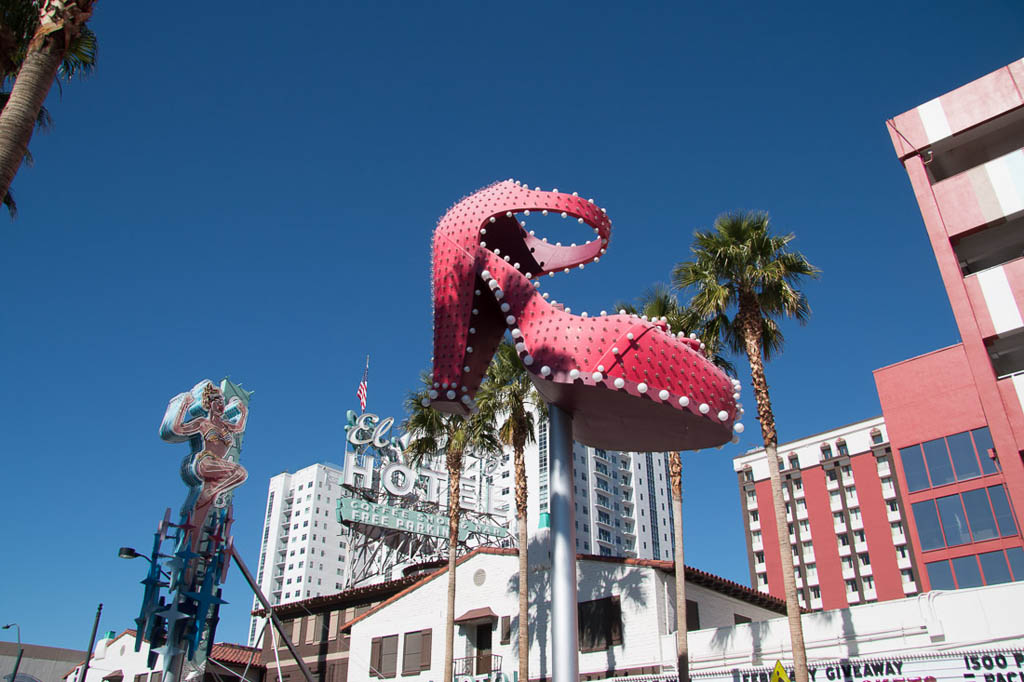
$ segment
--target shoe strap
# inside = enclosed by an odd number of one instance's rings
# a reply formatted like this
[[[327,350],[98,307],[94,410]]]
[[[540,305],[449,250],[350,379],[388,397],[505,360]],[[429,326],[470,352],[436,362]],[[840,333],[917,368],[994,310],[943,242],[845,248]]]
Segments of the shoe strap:
[[[533,189],[509,179],[487,187],[466,198],[460,203],[471,202],[478,208],[484,208],[486,217],[480,226],[485,227],[491,217],[498,218],[507,217],[507,213],[520,214],[524,211],[543,212],[578,219],[595,230],[595,237],[586,243],[573,246],[559,246],[527,233],[522,238],[531,250],[536,261],[543,264],[539,274],[561,271],[594,261],[602,255],[610,239],[611,221],[603,210],[590,200],[571,194]]]

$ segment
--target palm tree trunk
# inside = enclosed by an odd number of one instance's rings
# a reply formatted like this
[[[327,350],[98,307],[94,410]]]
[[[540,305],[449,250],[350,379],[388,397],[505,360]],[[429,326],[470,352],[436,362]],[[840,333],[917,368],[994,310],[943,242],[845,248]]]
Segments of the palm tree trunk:
[[[25,155],[41,108],[54,81],[71,39],[75,37],[91,13],[92,0],[81,0],[64,7],[55,7],[52,1],[43,2],[40,11],[41,21],[15,80],[10,97],[0,113],[0,197],[5,197]]]
[[[760,311],[756,304],[744,303],[742,297],[739,314],[744,336],[744,344],[751,370],[751,376],[768,464],[780,554],[784,591],[791,638],[795,682],[808,682],[807,663],[799,603],[797,598],[793,558],[789,536],[786,507],[783,495],[777,455],[777,435],[763,363],[761,345],[761,324]]]
[[[519,585],[518,666],[519,680],[525,682],[529,681],[529,635],[528,602],[528,558],[527,519],[527,483],[523,447],[519,445],[514,452],[515,484],[515,499],[518,519],[517,524],[519,555]]]
[[[683,537],[681,475],[681,457],[679,452],[672,450],[669,454],[669,471],[671,483],[672,506],[674,518],[675,561],[676,615],[677,625],[676,638],[678,682],[689,682],[688,640],[685,585],[685,571]]]
[[[461,494],[460,490],[462,461],[461,452],[454,452],[449,448],[446,460],[449,479],[449,548],[447,610],[445,640],[444,680],[453,680],[454,621],[455,617],[456,573]]]

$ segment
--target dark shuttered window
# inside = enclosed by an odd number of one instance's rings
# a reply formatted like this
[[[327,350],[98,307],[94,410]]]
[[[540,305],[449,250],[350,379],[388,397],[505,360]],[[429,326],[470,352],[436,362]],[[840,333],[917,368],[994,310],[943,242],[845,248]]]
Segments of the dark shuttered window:
[[[700,628],[699,607],[697,602],[692,600],[686,600],[686,615],[687,631],[695,630],[699,630]]]
[[[578,604],[578,630],[580,651],[589,652],[607,650],[610,646],[622,644],[622,618],[620,601],[618,595]]]
[[[511,616],[503,616],[501,619],[501,638],[500,642],[503,646],[509,644],[511,640]]]
[[[402,675],[408,675],[417,674],[422,671],[430,669],[431,643],[431,630],[427,630],[405,633],[402,657]]]
[[[381,638],[381,664],[379,669],[383,678],[392,678],[396,676],[397,672],[397,662],[399,637],[397,634]]]
[[[380,677],[381,659],[381,646],[382,638],[372,638],[371,646],[370,661],[370,675],[374,677]]]

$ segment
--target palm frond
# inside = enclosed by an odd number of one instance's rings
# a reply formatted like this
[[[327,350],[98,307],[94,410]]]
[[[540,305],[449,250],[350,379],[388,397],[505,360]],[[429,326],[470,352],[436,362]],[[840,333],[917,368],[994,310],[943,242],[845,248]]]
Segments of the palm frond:
[[[10,219],[15,219],[17,215],[17,206],[10,189],[9,189],[2,201],[3,205],[7,208]]]
[[[58,71],[58,76],[66,81],[76,76],[83,78],[89,76],[95,71],[98,55],[98,44],[96,34],[86,25],[81,30],[77,37],[70,43]]]
[[[759,345],[766,360],[781,352],[784,340],[778,324],[782,318],[792,318],[803,324],[809,320],[811,311],[806,296],[797,288],[804,278],[817,278],[821,272],[799,252],[787,250],[794,234],[772,235],[769,213],[761,211],[724,213],[716,218],[712,229],[695,231],[690,261],[678,263],[672,270],[672,288],[689,293],[690,299],[683,314],[684,326],[698,334],[714,356],[724,347],[736,354],[745,353],[745,341],[737,320],[741,299],[756,302],[757,310],[752,311],[761,318]]]

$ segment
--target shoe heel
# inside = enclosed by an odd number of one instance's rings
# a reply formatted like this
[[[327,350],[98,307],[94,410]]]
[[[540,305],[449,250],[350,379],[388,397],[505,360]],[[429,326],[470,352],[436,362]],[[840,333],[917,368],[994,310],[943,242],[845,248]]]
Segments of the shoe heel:
[[[433,386],[429,391],[431,406],[443,412],[468,414],[474,405],[472,399],[481,383],[491,358],[500,342],[505,329],[500,311],[489,296],[484,294],[486,289],[478,274],[483,254],[473,254],[456,244],[443,233],[439,232],[435,234],[433,249],[433,303],[434,329]]]

